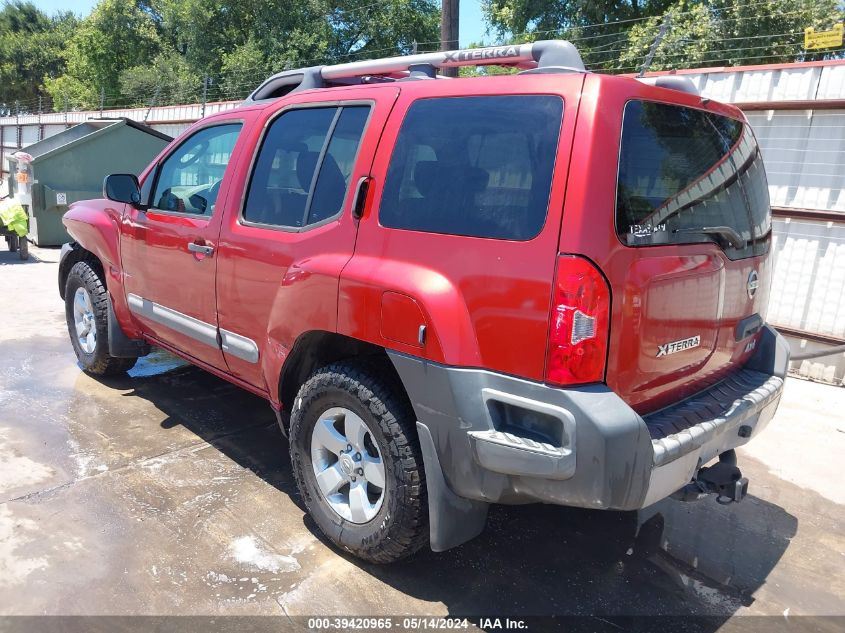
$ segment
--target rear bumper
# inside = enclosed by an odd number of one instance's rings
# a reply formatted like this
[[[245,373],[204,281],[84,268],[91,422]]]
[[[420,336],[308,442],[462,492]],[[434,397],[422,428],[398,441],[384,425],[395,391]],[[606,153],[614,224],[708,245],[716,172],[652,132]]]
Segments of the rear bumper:
[[[630,510],[646,507],[688,484],[699,468],[723,452],[746,443],[770,423],[781,397],[789,359],[788,343],[772,328],[765,326],[756,353],[743,370],[713,388],[657,413],[651,426],[604,384],[562,389],[481,370],[446,367],[396,353],[389,354],[411,398],[420,425],[430,434],[433,450],[450,493],[459,498],[486,503],[521,503],[540,502],[591,508]],[[678,431],[653,437],[654,424]],[[665,426],[667,417],[678,424]]]

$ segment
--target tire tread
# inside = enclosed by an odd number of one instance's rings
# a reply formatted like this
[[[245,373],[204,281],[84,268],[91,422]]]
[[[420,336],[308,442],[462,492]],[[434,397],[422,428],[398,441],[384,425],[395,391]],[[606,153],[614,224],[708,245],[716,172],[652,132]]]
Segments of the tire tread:
[[[415,416],[400,384],[378,359],[357,359],[332,364],[315,371],[300,389],[294,404],[291,419],[291,450],[295,477],[309,511],[316,500],[309,498],[302,471],[303,465],[295,450],[295,439],[301,431],[304,416],[312,403],[329,389],[336,388],[355,395],[369,411],[390,440],[391,457],[397,462],[396,472],[399,483],[396,493],[400,501],[395,505],[396,515],[391,518],[392,525],[382,537],[362,547],[345,541],[339,544],[357,556],[375,563],[390,563],[410,556],[429,543],[427,491],[421,451],[416,433]]]
[[[72,343],[85,372],[97,376],[112,376],[122,374],[132,368],[137,362],[137,358],[117,358],[109,355],[107,345],[101,347],[100,342],[107,341],[108,331],[108,292],[101,278],[93,266],[87,261],[78,261],[71,269],[67,279],[65,295],[67,324]],[[92,355],[87,355],[78,347],[72,320],[72,304],[75,291],[78,286],[74,286],[76,279],[89,291],[95,312],[97,332],[97,347]],[[88,361],[88,356],[94,357]]]

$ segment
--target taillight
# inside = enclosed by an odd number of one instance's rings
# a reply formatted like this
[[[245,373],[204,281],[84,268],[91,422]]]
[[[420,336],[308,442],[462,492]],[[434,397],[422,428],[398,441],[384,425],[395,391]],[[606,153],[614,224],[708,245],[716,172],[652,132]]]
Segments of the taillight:
[[[562,385],[580,384],[604,380],[609,331],[610,293],[606,282],[599,270],[586,259],[575,256],[559,256],[557,264],[554,298],[551,313],[551,324],[546,367],[546,382]]]

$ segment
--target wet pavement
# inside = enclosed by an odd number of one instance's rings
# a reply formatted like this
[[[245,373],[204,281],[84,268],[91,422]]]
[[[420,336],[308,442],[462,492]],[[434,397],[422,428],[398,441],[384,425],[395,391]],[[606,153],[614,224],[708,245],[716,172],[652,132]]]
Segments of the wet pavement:
[[[56,287],[57,251],[32,250],[44,261],[19,262],[0,250],[0,614],[367,614],[651,615],[845,615],[845,521],[839,464],[845,452],[845,389],[790,379],[783,406],[759,445],[740,452],[740,466],[751,481],[750,496],[742,503],[724,507],[711,500],[687,504],[667,500],[639,513],[586,511],[549,506],[492,507],[486,532],[468,544],[440,555],[428,551],[392,567],[367,565],[337,553],[320,536],[297,496],[287,456],[288,447],[266,402],[159,351],[140,362],[127,378],[98,381],[80,372],[68,341]]]

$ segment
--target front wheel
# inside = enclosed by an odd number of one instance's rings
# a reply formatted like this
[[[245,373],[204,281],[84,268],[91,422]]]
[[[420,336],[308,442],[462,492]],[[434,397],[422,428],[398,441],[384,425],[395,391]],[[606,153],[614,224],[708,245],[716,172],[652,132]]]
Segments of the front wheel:
[[[25,236],[19,238],[18,249],[19,256],[21,260],[28,260],[29,256],[28,238]]]
[[[366,560],[377,563],[388,563],[410,556],[428,542],[427,498],[422,458],[415,428],[415,417],[398,384],[377,364],[349,362],[331,365],[315,372],[300,389],[291,414],[290,452],[298,488],[308,510],[320,529],[337,545]]]
[[[83,261],[75,264],[69,273],[65,288],[66,317],[69,335],[78,360],[84,372],[97,376],[114,375],[124,373],[133,367],[137,360],[133,358],[117,358],[110,356],[108,348],[108,297],[106,288],[96,271],[89,263]]]

